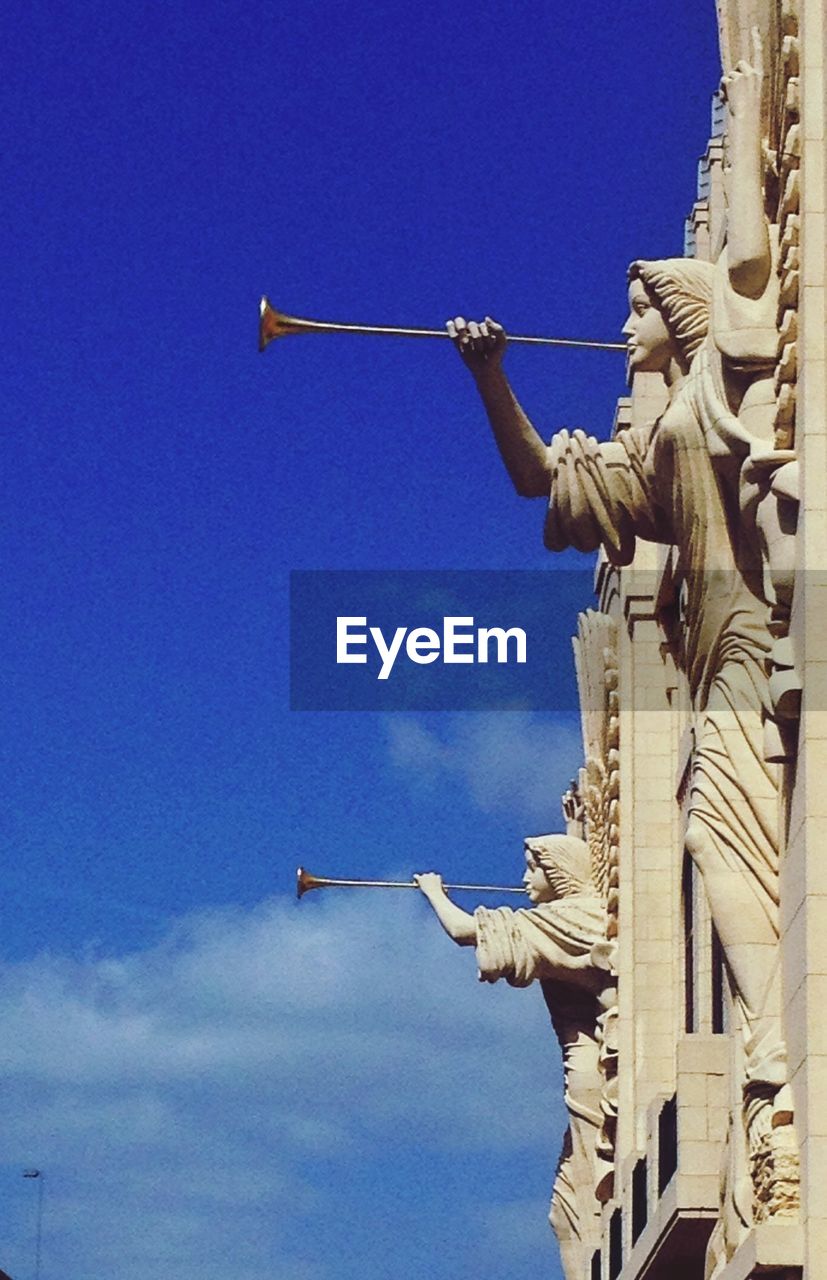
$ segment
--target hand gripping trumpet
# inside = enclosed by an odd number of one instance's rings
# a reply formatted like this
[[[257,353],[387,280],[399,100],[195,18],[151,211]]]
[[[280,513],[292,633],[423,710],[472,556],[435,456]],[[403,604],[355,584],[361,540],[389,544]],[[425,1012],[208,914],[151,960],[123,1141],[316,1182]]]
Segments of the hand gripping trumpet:
[[[275,310],[265,295],[260,302],[259,349],[263,352],[272,340],[286,336],[304,333],[354,333],[405,337],[450,338],[446,330],[409,327],[385,326],[372,326],[359,324],[318,321],[297,317]],[[626,343],[611,343],[584,339],[513,335],[508,333],[508,344],[525,344],[626,351]]]
[[[301,899],[304,894],[314,889],[330,887],[359,888],[415,889],[419,887],[415,881],[398,882],[363,880],[334,879],[317,877],[300,866],[297,871],[297,898]],[[445,890],[466,890],[480,892],[514,893],[525,894],[524,887],[508,887],[489,885],[461,884],[444,884]]]

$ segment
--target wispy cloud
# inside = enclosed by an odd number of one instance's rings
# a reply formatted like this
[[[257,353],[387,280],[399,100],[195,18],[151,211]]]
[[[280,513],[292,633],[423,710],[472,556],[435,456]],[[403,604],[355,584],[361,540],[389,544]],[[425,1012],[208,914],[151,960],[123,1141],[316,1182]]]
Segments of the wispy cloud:
[[[410,716],[387,717],[387,733],[391,762],[407,775],[408,785],[429,785],[447,777],[461,782],[475,804],[485,813],[503,809],[544,830],[551,814],[559,815],[559,799],[582,760],[582,742],[577,718],[561,714],[557,716],[516,713],[453,716],[438,730],[426,724],[422,718]]]
[[[537,1205],[534,1199],[524,1197],[495,1204],[482,1206],[479,1213],[480,1234],[492,1251],[510,1258],[514,1267],[524,1266],[529,1255],[537,1256],[547,1244],[548,1225],[537,1212]]]
[[[557,1050],[539,992],[482,987],[475,980],[473,954],[453,948],[417,898],[329,895],[301,905],[274,898],[251,910],[231,909],[201,913],[173,923],[157,947],[123,956],[43,957],[2,969],[3,1088],[0,1109],[10,1221],[0,1265],[21,1279],[30,1272],[33,1186],[18,1177],[24,1164],[45,1170],[44,1275],[135,1280],[149,1273],[190,1280],[207,1272],[217,1280],[339,1280],[355,1275],[448,1276],[454,1263],[437,1238],[425,1257],[415,1206],[494,1257],[497,1232],[479,1238],[479,1212],[513,1200],[512,1171],[519,1168],[542,1223],[563,1120]],[[376,1214],[384,1221],[387,1270],[370,1270]],[[553,1274],[553,1243],[548,1236],[548,1264]]]

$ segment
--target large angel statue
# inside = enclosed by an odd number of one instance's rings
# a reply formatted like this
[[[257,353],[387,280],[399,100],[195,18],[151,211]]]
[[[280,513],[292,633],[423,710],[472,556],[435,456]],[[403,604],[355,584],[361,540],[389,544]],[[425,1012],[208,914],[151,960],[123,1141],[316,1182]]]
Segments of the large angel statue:
[[[728,244],[716,265],[691,259],[636,261],[629,270],[628,369],[661,373],[668,391],[668,407],[649,427],[623,430],[612,442],[599,443],[582,432],[560,431],[547,446],[517,401],[501,366],[507,335],[493,319],[471,324],[458,317],[448,327],[481,395],[499,451],[519,495],[549,500],[544,542],[550,550],[603,548],[613,564],[629,564],[638,538],[674,546],[686,599],[682,662],[691,691],[694,737],[686,847],[702,876],[745,1028],[744,1107],[751,1150],[770,1132],[775,1096],[785,1080],[785,1054],[779,1025],[777,775],[764,758],[762,721],[767,708],[766,660],[772,644],[759,521],[742,510],[747,466],[771,444],[771,366],[774,350],[773,248],[763,210],[759,70],[742,62],[723,82],[730,108]]]
[[[594,1193],[598,1177],[596,1147],[602,1121],[598,1021],[603,1009],[601,997],[612,984],[607,958],[605,905],[592,881],[589,848],[585,841],[573,835],[552,834],[525,840],[526,870],[523,879],[532,908],[516,910],[478,907],[472,916],[448,899],[438,873],[424,873],[414,877],[446,932],[460,946],[475,946],[480,980],[493,983],[503,977],[511,986],[523,987],[539,979],[563,1055],[566,1103],[570,1119],[552,1195],[550,1221],[558,1239],[566,1280],[582,1280],[585,1262],[599,1242],[598,1203]]]

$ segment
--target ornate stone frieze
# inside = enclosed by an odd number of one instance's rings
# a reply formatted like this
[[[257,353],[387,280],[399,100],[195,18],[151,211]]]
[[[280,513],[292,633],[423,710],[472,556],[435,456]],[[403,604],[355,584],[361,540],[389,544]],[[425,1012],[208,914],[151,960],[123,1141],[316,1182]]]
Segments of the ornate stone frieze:
[[[604,987],[599,1025],[602,1124],[597,1146],[600,1167],[596,1192],[602,1201],[612,1194],[618,1107],[618,1016],[615,954],[619,917],[619,849],[620,845],[619,722],[617,647],[617,627],[611,616],[589,609],[578,618],[578,633],[573,642],[580,700],[585,766],[581,776],[585,831],[590,853],[593,881],[605,904],[607,944],[605,962],[613,980]]]

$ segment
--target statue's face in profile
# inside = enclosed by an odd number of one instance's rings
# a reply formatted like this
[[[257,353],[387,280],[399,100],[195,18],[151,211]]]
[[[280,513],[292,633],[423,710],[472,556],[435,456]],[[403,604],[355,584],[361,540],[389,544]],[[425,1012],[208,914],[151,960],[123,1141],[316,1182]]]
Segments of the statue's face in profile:
[[[526,887],[527,895],[533,904],[553,901],[556,895],[545,873],[535,860],[530,850],[526,850],[526,870],[523,876],[523,882]]]
[[[675,352],[674,341],[668,330],[662,315],[640,279],[633,279],[630,285],[629,292],[630,313],[621,332],[627,337],[627,371],[630,376],[635,372],[665,372]]]

